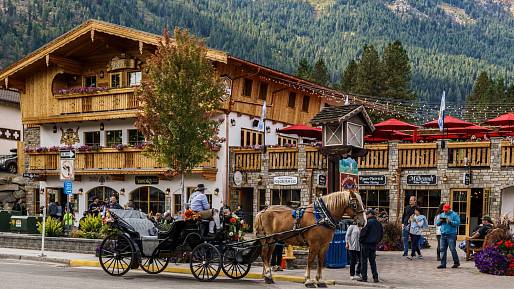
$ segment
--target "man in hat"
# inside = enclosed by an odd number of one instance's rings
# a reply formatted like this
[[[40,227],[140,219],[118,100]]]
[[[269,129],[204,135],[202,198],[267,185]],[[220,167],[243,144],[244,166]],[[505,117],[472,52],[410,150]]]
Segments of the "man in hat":
[[[189,201],[190,207],[194,212],[199,214],[203,219],[210,220],[209,225],[209,234],[214,234],[214,229],[215,223],[213,219],[213,212],[208,201],[207,197],[204,192],[206,189],[204,184],[199,184],[195,190],[191,195]]]
[[[377,221],[376,216],[376,212],[372,209],[368,209],[366,213],[367,221],[366,225],[362,229],[359,236],[361,257],[361,278],[356,280],[363,282],[367,282],[367,264],[369,260],[374,282],[377,283],[379,282],[378,273],[376,263],[376,254],[377,244],[382,240],[383,234],[383,228],[381,224]]]
[[[482,247],[483,243],[483,240],[487,234],[491,231],[494,225],[491,217],[485,214],[482,218],[482,223],[470,238],[471,239],[480,239],[477,241],[471,241],[472,247]]]
[[[451,252],[454,264],[453,264],[452,268],[458,268],[460,264],[459,258],[456,249],[456,244],[457,234],[460,223],[460,216],[456,212],[452,211],[450,206],[447,202],[443,207],[443,211],[437,218],[436,226],[440,226],[441,233],[440,248],[441,264],[436,268],[441,269],[446,268],[447,254],[447,250],[449,246]]]

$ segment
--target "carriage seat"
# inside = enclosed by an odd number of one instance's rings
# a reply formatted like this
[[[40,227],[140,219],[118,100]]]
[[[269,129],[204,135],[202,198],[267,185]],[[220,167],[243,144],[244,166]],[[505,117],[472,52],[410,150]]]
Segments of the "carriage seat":
[[[134,228],[134,230],[138,233],[141,238],[151,236],[157,236],[159,231],[157,227],[155,226],[153,222],[145,218],[146,219],[130,218],[126,218],[125,221]]]

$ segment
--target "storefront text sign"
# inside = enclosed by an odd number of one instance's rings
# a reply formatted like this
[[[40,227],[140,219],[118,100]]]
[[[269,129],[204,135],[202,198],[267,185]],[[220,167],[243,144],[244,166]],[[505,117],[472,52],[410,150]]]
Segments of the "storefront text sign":
[[[135,179],[135,184],[140,185],[158,184],[159,182],[159,178],[156,176],[136,176]]]
[[[435,175],[408,175],[407,178],[407,184],[412,185],[436,185],[437,183],[437,176]]]
[[[287,176],[279,176],[273,178],[273,184],[276,185],[295,185],[298,183],[298,179],[297,177]]]
[[[386,185],[386,176],[384,175],[369,175],[365,176],[359,176],[359,185]]]

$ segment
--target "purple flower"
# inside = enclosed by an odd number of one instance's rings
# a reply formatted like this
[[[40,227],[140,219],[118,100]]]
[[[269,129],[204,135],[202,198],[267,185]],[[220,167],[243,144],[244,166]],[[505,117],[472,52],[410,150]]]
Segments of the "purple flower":
[[[482,250],[476,254],[475,259],[475,265],[479,270],[480,272],[489,274],[498,275],[505,275],[509,265],[509,262],[506,256],[504,256],[500,250],[496,248],[492,247],[487,247]]]

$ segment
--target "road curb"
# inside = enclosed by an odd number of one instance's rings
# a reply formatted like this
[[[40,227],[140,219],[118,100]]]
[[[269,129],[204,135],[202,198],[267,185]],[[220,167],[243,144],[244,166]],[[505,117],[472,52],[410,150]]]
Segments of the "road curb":
[[[61,258],[48,257],[32,256],[26,255],[8,254],[4,254],[0,253],[0,259],[8,259],[23,260],[38,261],[45,262],[58,263],[62,264],[69,265],[70,260]]]

